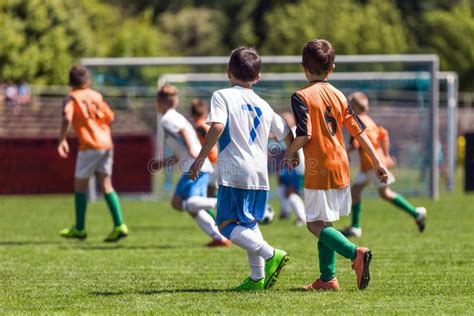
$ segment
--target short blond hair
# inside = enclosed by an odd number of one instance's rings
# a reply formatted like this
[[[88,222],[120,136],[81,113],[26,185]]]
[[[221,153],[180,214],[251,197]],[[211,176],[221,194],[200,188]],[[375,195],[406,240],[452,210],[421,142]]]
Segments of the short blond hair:
[[[362,92],[358,91],[351,94],[350,94],[348,98],[350,107],[357,113],[363,113],[368,111],[369,109],[369,100],[367,96],[367,95]]]

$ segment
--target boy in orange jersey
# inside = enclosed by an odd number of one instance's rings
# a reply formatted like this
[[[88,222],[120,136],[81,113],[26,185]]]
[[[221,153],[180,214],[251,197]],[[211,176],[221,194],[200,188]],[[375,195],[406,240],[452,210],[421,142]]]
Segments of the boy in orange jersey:
[[[113,219],[114,228],[104,242],[114,242],[128,235],[128,228],[123,222],[119,199],[112,185],[113,146],[110,125],[114,118],[114,114],[100,93],[90,89],[90,79],[88,71],[84,66],[76,65],[71,68],[69,74],[69,84],[72,89],[64,100],[63,117],[59,139],[58,152],[61,158],[69,158],[69,146],[67,140],[67,134],[72,124],[80,145],[79,151],[76,162],[74,190],[75,190],[75,205],[76,221],[75,225],[68,229],[60,230],[60,236],[67,238],[85,239],[87,235],[85,228],[85,216],[87,205],[87,191],[89,179],[92,175],[96,175]]]
[[[360,146],[358,142],[354,140],[348,151],[358,149],[360,158],[360,170],[356,176],[353,184],[351,188],[352,198],[352,224],[341,232],[346,236],[360,237],[362,233],[360,225],[361,201],[361,194],[364,188],[371,182],[377,187],[379,195],[385,200],[390,202],[401,209],[414,218],[420,232],[424,232],[427,210],[423,207],[415,207],[412,205],[399,194],[391,190],[387,184],[380,181],[375,174],[373,165],[369,155]],[[377,124],[368,116],[369,104],[368,96],[361,92],[355,92],[349,96],[349,103],[351,107],[366,127],[366,133],[372,144],[387,167],[393,166],[393,161],[389,153],[390,144],[387,130]]]
[[[199,139],[201,146],[203,144],[206,136],[210,127],[206,122],[209,114],[209,104],[205,100],[199,99],[193,99],[191,103],[191,114],[194,124],[195,129]],[[216,174],[214,168],[214,172],[210,174],[210,176],[207,193],[209,197],[215,197],[217,193],[217,181]],[[218,152],[217,145],[211,149],[208,155],[209,160],[214,167],[217,162]]]
[[[341,233],[332,226],[332,222],[337,221],[340,216],[347,216],[350,212],[351,203],[349,165],[342,130],[343,125],[369,154],[378,177],[383,181],[387,181],[387,171],[365,133],[363,124],[351,110],[344,95],[326,81],[334,68],[335,54],[331,44],[323,39],[308,41],[304,46],[302,56],[302,64],[309,84],[293,94],[291,101],[297,127],[295,140],[288,148],[285,159],[292,165],[298,149],[303,148],[305,159],[304,188],[307,229],[319,239],[318,244],[320,277],[303,288],[307,290],[339,289],[339,285],[335,274],[336,252],[351,261],[357,276],[357,288],[364,289],[370,281],[369,266],[372,255],[369,249],[355,246]]]

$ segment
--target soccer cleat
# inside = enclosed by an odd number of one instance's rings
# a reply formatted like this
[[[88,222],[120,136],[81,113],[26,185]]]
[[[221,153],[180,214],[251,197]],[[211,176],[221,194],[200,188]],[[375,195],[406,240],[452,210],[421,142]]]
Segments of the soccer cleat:
[[[206,246],[211,248],[218,247],[230,247],[231,243],[231,241],[227,239],[213,239],[213,240],[206,245]]]
[[[416,210],[418,214],[416,219],[416,223],[420,232],[424,232],[424,231],[426,227],[426,222],[427,212],[426,208],[422,207],[417,207]]]
[[[276,282],[280,273],[282,268],[286,265],[290,258],[288,254],[284,251],[280,249],[275,248],[273,256],[265,262],[265,275],[264,288],[267,289],[271,288]]]
[[[359,238],[362,236],[362,232],[361,228],[353,227],[354,226],[349,226],[344,229],[340,231],[345,237],[352,237]]]
[[[318,278],[318,279],[311,283],[302,287],[305,290],[338,290],[339,288],[339,284],[337,279],[335,278],[331,279],[330,281],[326,282]]]
[[[104,242],[116,242],[121,239],[127,237],[129,232],[128,229],[128,227],[124,224],[122,224],[122,225],[114,227],[114,228],[110,234],[108,235],[106,239],[104,239]]]
[[[75,226],[70,227],[72,228],[67,228],[60,231],[59,233],[61,237],[66,238],[73,238],[81,240],[87,238],[87,233],[85,229],[81,230],[76,229]]]
[[[257,281],[252,280],[249,276],[249,278],[245,279],[241,284],[231,290],[240,292],[243,291],[253,291],[264,290],[264,279],[261,279]]]
[[[372,257],[371,251],[367,248],[361,247],[356,248],[356,256],[352,263],[352,268],[355,272],[357,276],[357,287],[362,290],[368,286],[370,280],[370,276],[369,267]]]

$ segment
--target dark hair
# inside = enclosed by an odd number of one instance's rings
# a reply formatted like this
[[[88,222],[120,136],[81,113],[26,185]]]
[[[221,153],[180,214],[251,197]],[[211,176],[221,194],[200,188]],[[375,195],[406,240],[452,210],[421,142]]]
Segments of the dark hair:
[[[313,74],[320,75],[328,74],[332,69],[334,63],[335,57],[335,52],[333,48],[331,43],[323,39],[316,39],[307,42],[304,46],[302,54],[302,63],[304,68]]]
[[[209,107],[208,102],[202,99],[193,99],[191,103],[191,115],[194,117],[200,117],[208,113],[209,111]]]
[[[233,50],[229,62],[229,69],[235,79],[245,82],[249,82],[255,80],[258,76],[260,72],[261,66],[261,59],[258,53],[254,48],[246,47],[240,47]]]
[[[69,85],[74,88],[80,88],[85,86],[89,81],[90,77],[89,78],[89,73],[86,67],[82,65],[75,65],[73,66],[72,66],[69,72]]]

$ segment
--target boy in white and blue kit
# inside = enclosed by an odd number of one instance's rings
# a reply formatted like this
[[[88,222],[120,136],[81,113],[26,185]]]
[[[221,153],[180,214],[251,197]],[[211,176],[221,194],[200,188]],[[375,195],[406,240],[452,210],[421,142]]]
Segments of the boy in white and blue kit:
[[[284,120],[272,110],[269,104],[257,95],[251,88],[260,78],[261,58],[253,48],[242,47],[232,51],[227,72],[232,87],[216,91],[212,95],[210,112],[207,123],[211,125],[200,153],[189,171],[189,178],[198,179],[208,153],[215,144],[219,141],[219,153],[217,165],[218,183],[218,195],[216,223],[221,233],[235,244],[246,250],[252,274],[233,290],[239,291],[268,289],[273,286],[282,268],[290,258],[285,251],[271,247],[263,238],[258,226],[258,221],[262,219],[267,205],[269,187],[267,158],[268,154],[267,144],[270,133],[280,140],[284,139],[289,144],[293,140],[293,136]]]
[[[190,180],[187,176],[187,172],[200,150],[201,146],[197,135],[192,125],[183,115],[176,111],[179,102],[178,89],[171,85],[165,85],[157,92],[157,110],[162,116],[158,123],[157,147],[159,151],[158,156],[161,167],[167,160],[176,158],[178,168],[183,174],[176,185],[176,189],[171,202],[173,208],[180,211],[184,209],[197,223],[200,228],[213,239],[206,245],[210,247],[230,246],[230,241],[221,235],[216,226],[214,218],[209,214],[208,210],[216,207],[216,199],[207,197],[207,189],[209,181],[209,173],[213,173],[213,168],[210,162],[206,159],[203,166],[203,171],[195,181]],[[164,157],[164,148],[168,148],[173,157]]]

